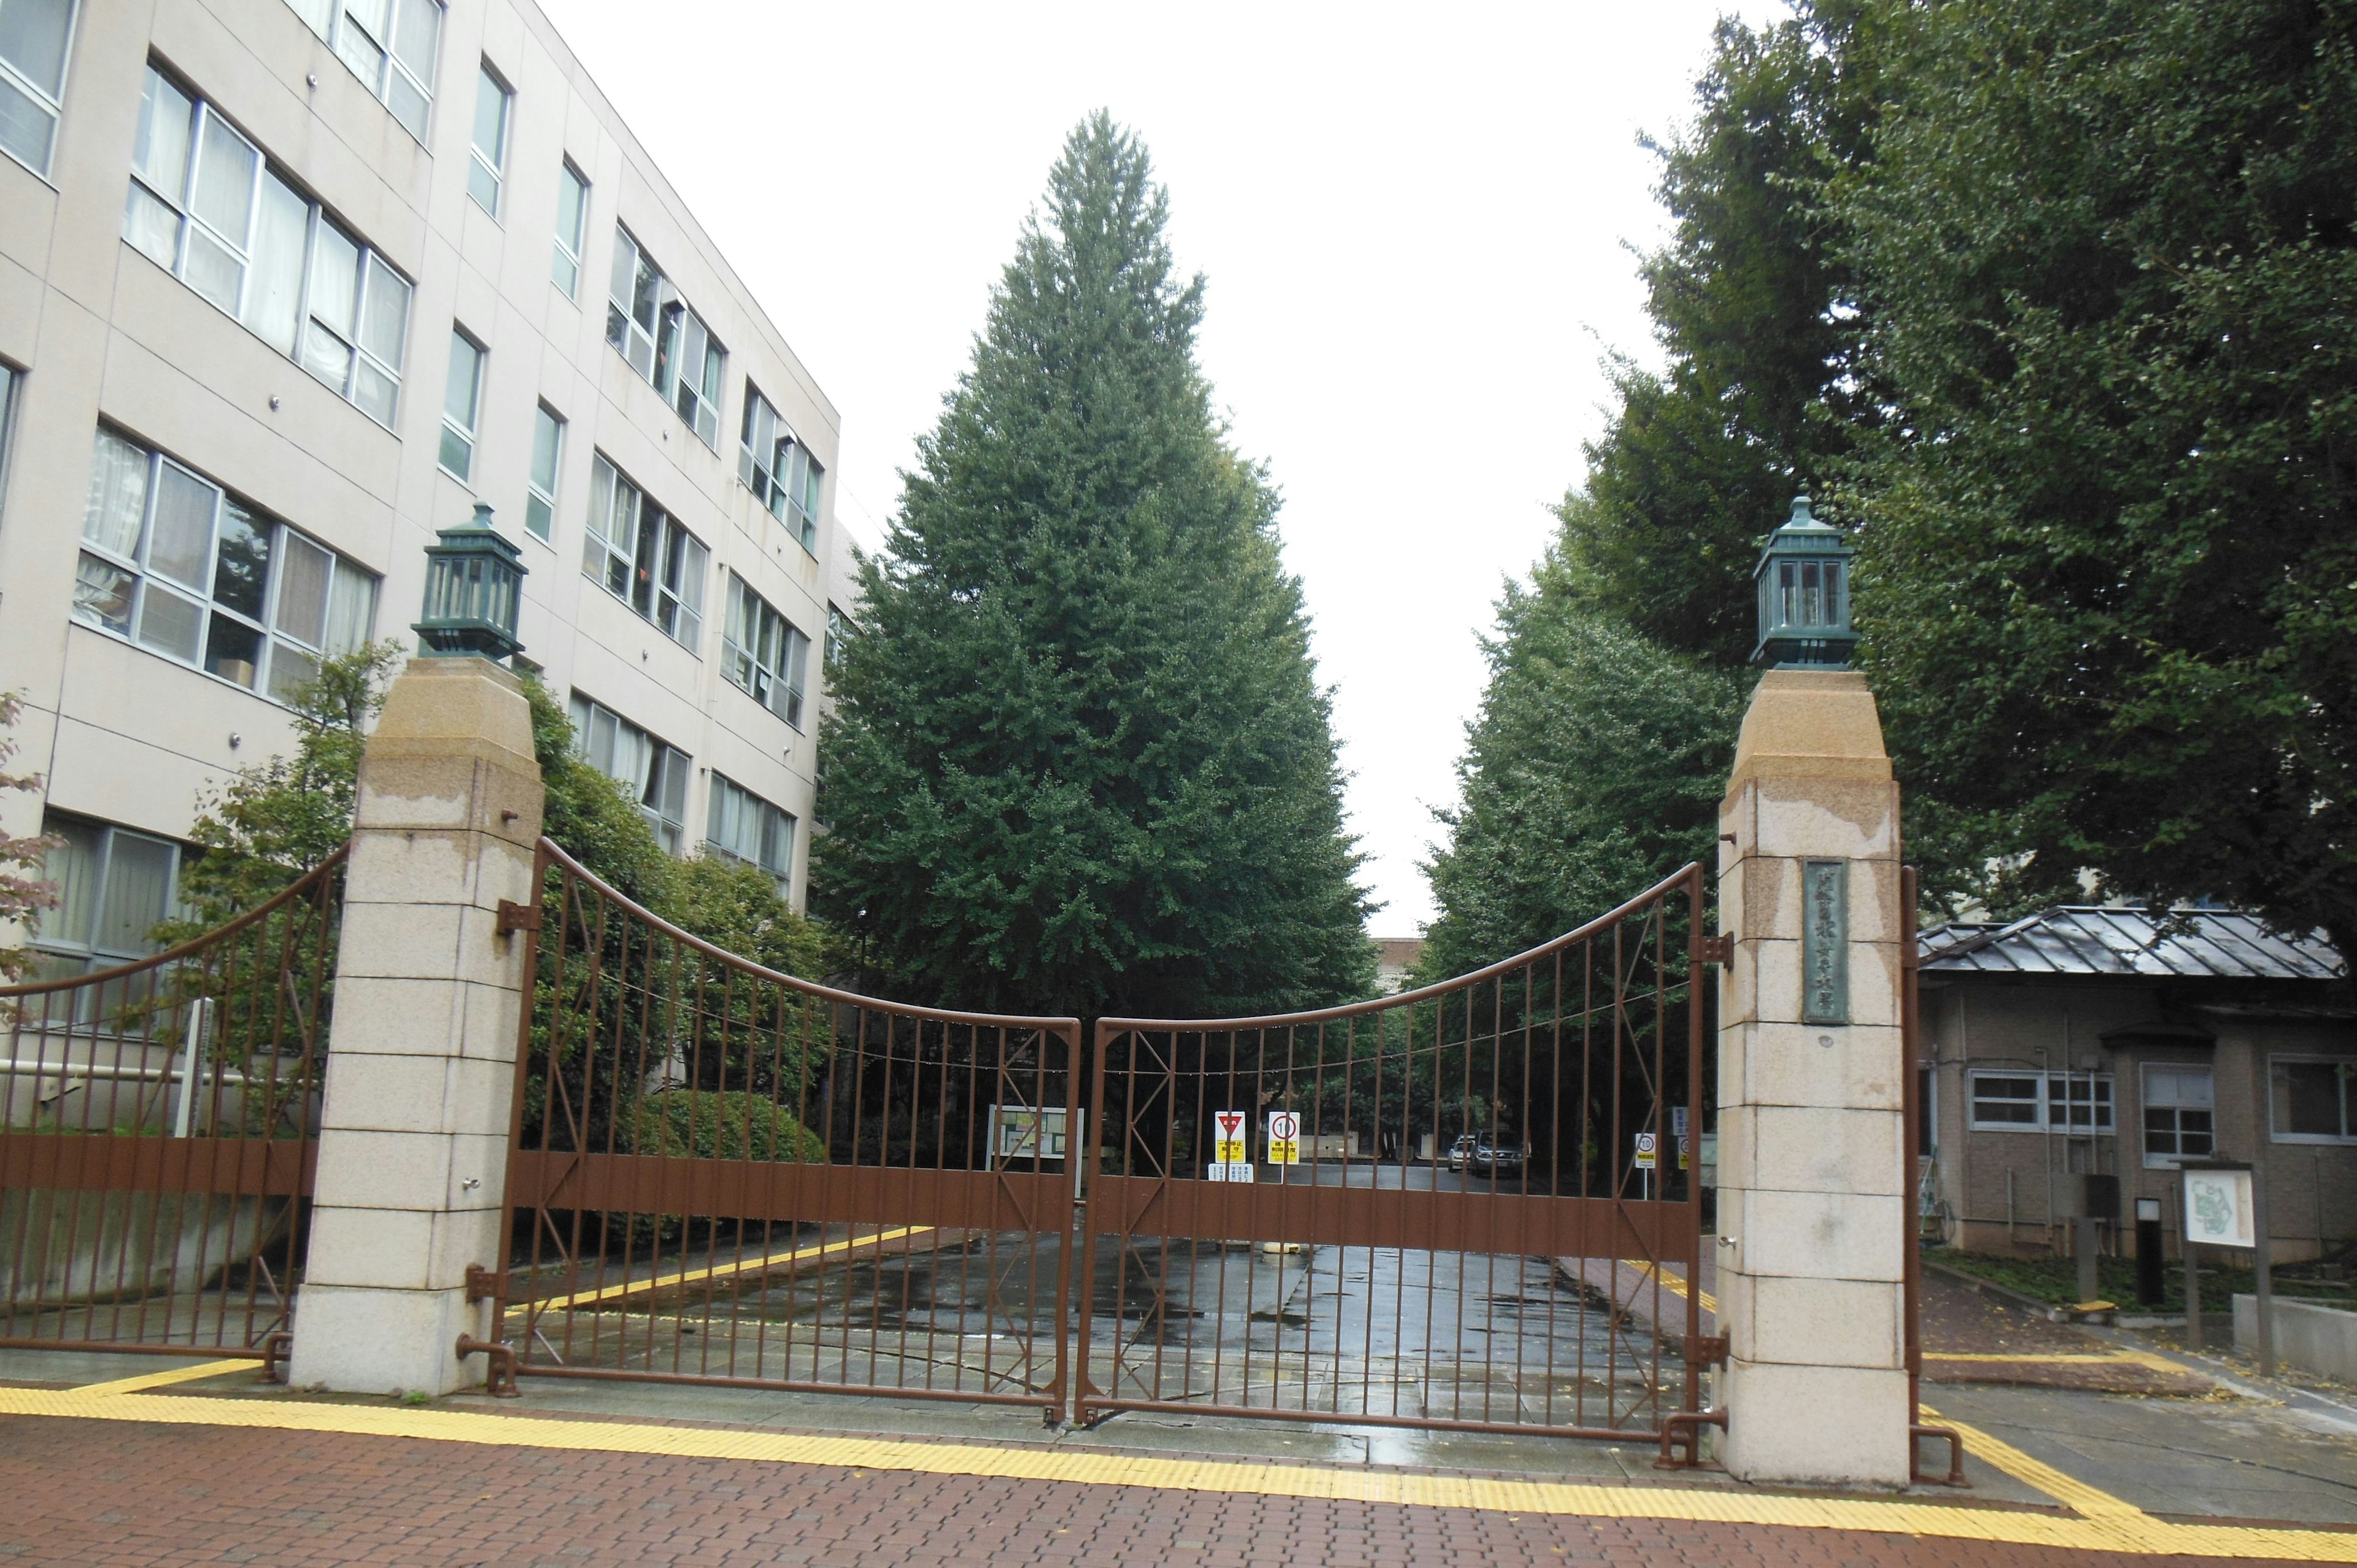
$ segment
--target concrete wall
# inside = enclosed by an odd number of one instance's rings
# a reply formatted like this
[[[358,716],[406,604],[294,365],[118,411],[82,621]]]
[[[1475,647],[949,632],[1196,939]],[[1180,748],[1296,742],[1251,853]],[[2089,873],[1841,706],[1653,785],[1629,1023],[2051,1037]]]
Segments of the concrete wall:
[[[2272,1341],[2275,1355],[2284,1362],[2344,1382],[2357,1382],[2357,1313],[2276,1297],[2272,1304]],[[2257,1320],[2255,1295],[2237,1294],[2233,1298],[2235,1348],[2246,1350],[2255,1345]]]
[[[2172,1163],[2143,1151],[2143,1068],[2147,1064],[2210,1065],[2213,1070],[2217,1149],[2245,1160],[2264,1150],[2276,1259],[2290,1262],[2317,1256],[2319,1234],[2328,1251],[2357,1239],[2357,1144],[2279,1141],[2267,1133],[2266,1063],[2276,1054],[2357,1058],[2357,1025],[2256,1017],[2234,1011],[2251,1003],[2170,991],[2142,982],[1963,979],[1926,974],[1921,1065],[1933,1068],[1937,1191],[1958,1221],[1951,1240],[1970,1251],[2037,1252],[2068,1245],[2069,1173],[2094,1169],[2120,1176],[2124,1223],[2116,1246],[2132,1256],[2134,1201],[2139,1196],[2160,1199],[2169,1253],[2177,1256],[2179,1181]],[[1975,1069],[2037,1072],[2083,1068],[2090,1060],[2115,1082],[2115,1133],[2102,1137],[1970,1127],[1967,1074]],[[2190,1022],[2214,1036],[2214,1043],[2134,1032],[2183,1027]]]
[[[686,842],[701,843],[712,766],[799,819],[792,896],[800,904],[813,795],[816,701],[799,732],[721,679],[724,567],[735,569],[813,639],[813,695],[837,551],[831,482],[815,555],[768,513],[736,476],[748,376],[834,473],[839,417],[760,306],[531,0],[451,0],[444,22],[427,145],[419,145],[284,0],[215,0],[201,5],[81,0],[48,178],[0,156],[0,359],[20,372],[0,530],[0,681],[27,692],[19,766],[48,773],[52,807],[170,836],[187,833],[202,791],[288,743],[285,710],[262,696],[69,618],[96,428],[102,419],[175,457],[381,576],[373,635],[411,643],[430,536],[487,501],[525,553],[522,639],[559,694],[576,687],[694,757]],[[398,414],[388,431],[122,240],[123,214],[145,70],[162,61],[414,283]],[[712,551],[699,646],[682,649],[583,575],[581,560],[593,453],[601,449]],[[707,448],[602,338],[616,221],[629,226],[727,349],[717,451]],[[471,483],[452,479],[436,461],[453,319],[490,349]],[[491,219],[465,194],[478,61],[488,59],[515,91],[500,216]],[[568,420],[551,542],[522,526],[535,405],[543,400]],[[577,303],[550,281],[560,164],[568,157],[592,182]],[[39,802],[0,796],[8,832],[37,831]]]

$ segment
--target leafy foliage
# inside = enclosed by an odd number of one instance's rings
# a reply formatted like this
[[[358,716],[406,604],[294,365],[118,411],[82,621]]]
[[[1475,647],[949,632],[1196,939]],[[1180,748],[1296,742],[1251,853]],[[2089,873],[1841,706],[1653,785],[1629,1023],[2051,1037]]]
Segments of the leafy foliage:
[[[54,840],[39,835],[13,835],[0,831],[0,925],[28,926],[42,911],[56,907],[59,897],[55,885],[38,877]],[[43,783],[39,775],[7,773],[4,767],[18,750],[18,743],[9,736],[22,711],[22,693],[15,691],[0,691],[0,793],[14,792],[39,793]],[[19,979],[30,970],[34,956],[25,946],[0,946],[0,983]]]
[[[1717,811],[1748,679],[1667,650],[1583,604],[1552,558],[1529,586],[1511,585],[1500,607],[1498,633],[1485,643],[1491,675],[1458,768],[1462,802],[1439,817],[1450,834],[1427,868],[1441,915],[1430,929],[1423,968],[1427,979],[1440,979],[1510,956],[1591,920],[1689,861],[1706,860],[1714,845]]]
[[[906,486],[886,553],[863,570],[861,635],[843,648],[822,759],[822,817],[813,886],[829,917],[861,934],[899,986],[960,1006],[1030,1011],[1202,1011],[1302,1005],[1364,993],[1372,983],[1354,854],[1343,831],[1327,694],[1315,685],[1298,586],[1278,563],[1273,489],[1227,442],[1192,356],[1204,280],[1178,278],[1164,231],[1168,203],[1140,143],[1100,113],[1074,131],[994,296],[986,326]]]
[[[823,1141],[767,1098],[735,1090],[718,1091],[673,1089],[648,1096],[636,1104],[630,1146],[635,1153],[681,1158],[755,1160],[767,1162],[824,1163],[829,1155]]]
[[[1963,0],[1912,14],[1872,158],[1840,178],[1832,198],[1872,312],[1868,368],[1893,415],[1865,446],[1848,489],[1867,548],[1857,599],[1866,650],[1910,785],[2018,833],[2021,875],[2053,882],[2092,866],[2108,888],[2157,900],[2212,896],[2357,942],[2357,11],[2309,0]]]

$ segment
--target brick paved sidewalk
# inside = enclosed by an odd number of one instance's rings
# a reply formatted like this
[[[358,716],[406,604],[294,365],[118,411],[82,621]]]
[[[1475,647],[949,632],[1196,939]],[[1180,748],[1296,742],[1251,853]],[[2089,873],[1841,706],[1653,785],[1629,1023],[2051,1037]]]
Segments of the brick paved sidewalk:
[[[359,1563],[446,1568],[583,1568],[750,1564],[1216,1563],[1291,1568],[1397,1563],[1439,1568],[1493,1563],[1957,1564],[2172,1563],[2211,1560],[2046,1548],[1840,1530],[1502,1511],[673,1456],[486,1446],[313,1432],[211,1428],[57,1417],[0,1417],[0,1560],[80,1565]]]

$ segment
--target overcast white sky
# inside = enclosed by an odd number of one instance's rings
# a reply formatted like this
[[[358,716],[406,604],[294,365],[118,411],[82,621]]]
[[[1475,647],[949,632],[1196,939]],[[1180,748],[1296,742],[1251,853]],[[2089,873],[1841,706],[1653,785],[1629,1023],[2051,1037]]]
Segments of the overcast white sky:
[[[879,540],[913,446],[966,360],[989,294],[1069,128],[1099,105],[1142,133],[1172,194],[1172,242],[1182,264],[1210,278],[1200,359],[1243,452],[1267,460],[1286,500],[1279,521],[1287,564],[1303,581],[1340,741],[1380,936],[1412,934],[1434,913],[1421,870],[1486,673],[1478,645],[1504,578],[1525,573],[1551,535],[1548,504],[1582,476],[1581,440],[1598,429],[1608,347],[1653,357],[1629,245],[1655,243],[1654,163],[1635,140],[1684,121],[1717,14],[1770,15],[1771,0],[1399,8],[1274,5],[800,5],[542,0],[559,27],[843,413],[837,514],[864,543]]]

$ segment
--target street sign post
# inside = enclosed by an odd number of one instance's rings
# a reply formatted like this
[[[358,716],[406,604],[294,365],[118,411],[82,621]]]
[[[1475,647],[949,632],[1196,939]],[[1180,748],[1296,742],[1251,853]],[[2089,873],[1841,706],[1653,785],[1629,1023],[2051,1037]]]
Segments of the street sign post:
[[[1287,1167],[1300,1163],[1300,1120],[1297,1113],[1290,1111],[1277,1111],[1269,1112],[1267,1120],[1267,1158],[1270,1163],[1279,1167],[1280,1182],[1285,1180]]]
[[[1652,1176],[1657,1163],[1657,1135],[1650,1131],[1634,1133],[1634,1167],[1641,1175],[1641,1197],[1649,1200]]]
[[[1250,1184],[1255,1179],[1248,1144],[1248,1116],[1244,1111],[1222,1111],[1214,1112],[1215,1136],[1212,1159],[1208,1171],[1209,1180]]]

